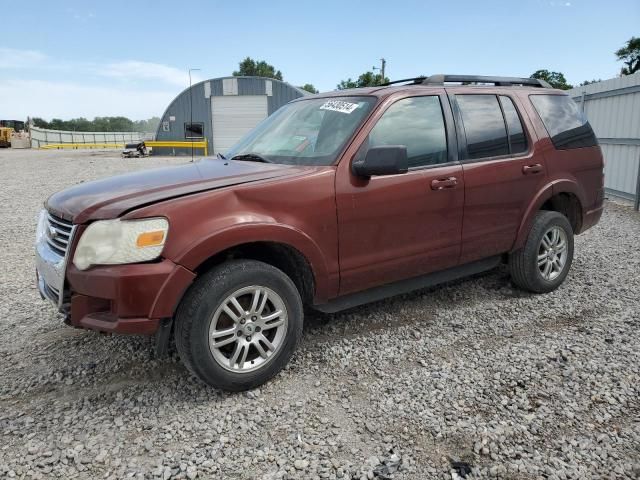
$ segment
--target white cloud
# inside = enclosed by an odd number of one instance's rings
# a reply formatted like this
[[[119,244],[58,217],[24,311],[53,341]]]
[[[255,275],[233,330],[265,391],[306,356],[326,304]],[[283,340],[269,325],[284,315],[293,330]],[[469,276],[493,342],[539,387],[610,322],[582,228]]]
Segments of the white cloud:
[[[61,118],[123,115],[135,119],[147,118],[153,115],[160,115],[175,96],[189,85],[188,71],[163,64],[136,60],[123,60],[100,65],[89,62],[76,62],[50,57],[39,51],[0,48],[0,104],[4,116],[21,119],[27,116],[37,116],[49,119],[53,117]],[[195,83],[201,79],[194,74],[192,79]]]
[[[82,12],[72,8],[68,8],[67,11],[72,17],[74,20],[79,21],[85,21],[90,20],[97,17],[96,16],[93,12]]]
[[[37,80],[0,79],[0,103],[5,118],[24,119],[28,116],[49,119],[54,117],[65,119],[80,117],[92,118],[96,116],[126,116],[132,119],[143,119],[161,115],[168,104],[176,95],[175,91],[168,91],[148,89],[142,90],[116,86],[94,86],[75,83]]]
[[[140,61],[131,60],[119,62],[111,63],[96,70],[98,74],[121,79],[127,81],[141,80],[145,81],[152,80],[159,80],[169,84],[176,85],[184,88],[189,85],[189,80],[188,71],[162,64]],[[192,80],[194,83],[199,80],[192,73]]]
[[[43,53],[33,50],[23,50],[0,47],[0,68],[11,69],[30,68],[36,66],[40,66],[48,60],[48,57]]]

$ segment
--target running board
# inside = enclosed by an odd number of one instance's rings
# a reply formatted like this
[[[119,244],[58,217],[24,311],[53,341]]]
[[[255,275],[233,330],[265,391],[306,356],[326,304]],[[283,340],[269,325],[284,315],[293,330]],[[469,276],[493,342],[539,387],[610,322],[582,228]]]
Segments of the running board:
[[[493,269],[501,263],[501,256],[495,256],[425,275],[404,280],[339,297],[331,300],[327,303],[316,305],[313,308],[324,313],[335,313],[347,309],[376,301],[458,279]]]

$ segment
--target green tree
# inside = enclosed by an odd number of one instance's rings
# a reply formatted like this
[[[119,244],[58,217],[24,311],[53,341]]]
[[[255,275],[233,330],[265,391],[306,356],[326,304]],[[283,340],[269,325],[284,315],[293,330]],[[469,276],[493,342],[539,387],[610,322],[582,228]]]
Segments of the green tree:
[[[592,80],[586,80],[579,84],[579,86],[585,86],[590,84],[597,83],[602,81],[602,79],[594,79]]]
[[[301,89],[309,92],[313,94],[316,94],[320,92],[314,87],[314,85],[308,83],[300,87]]]
[[[247,57],[239,63],[239,69],[233,72],[233,76],[257,76],[269,78],[273,78],[279,80],[283,80],[282,73],[274,67],[263,60],[260,61],[256,61],[249,57]]]
[[[563,73],[559,72],[551,72],[545,69],[541,69],[543,70],[538,70],[529,77],[547,81],[552,87],[564,90],[567,90],[573,88],[573,86],[567,83],[566,79]]]
[[[389,82],[389,80],[386,76],[383,80],[381,74],[375,74],[371,72],[365,72],[358,77],[355,81],[350,78],[343,80],[337,85],[337,89],[341,90],[353,88],[369,87],[378,86],[385,83]]]
[[[626,66],[621,69],[621,75],[630,75],[640,70],[640,38],[633,37],[627,41],[626,45],[615,52],[615,54],[619,61],[623,61]]]
[[[39,128],[49,128],[49,122],[39,117],[35,117],[31,118],[31,123],[35,126]]]
[[[129,131],[142,132],[155,132],[160,122],[160,118],[156,117],[146,120],[133,121],[125,117],[95,117],[92,121],[82,117],[74,119],[65,120],[54,118],[49,122],[39,117],[35,117],[31,120],[34,126],[41,128],[68,131],[99,132],[125,132]]]
[[[142,120],[134,121],[134,130],[138,132],[156,132],[160,122],[160,118],[155,116],[146,120]]]

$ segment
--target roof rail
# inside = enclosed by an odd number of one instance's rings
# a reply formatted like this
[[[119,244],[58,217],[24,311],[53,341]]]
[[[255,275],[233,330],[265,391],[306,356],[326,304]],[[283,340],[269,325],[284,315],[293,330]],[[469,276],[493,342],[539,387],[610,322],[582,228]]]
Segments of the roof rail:
[[[513,77],[483,76],[475,75],[460,75],[436,74],[425,78],[421,83],[424,85],[437,85],[442,86],[446,82],[477,83],[491,83],[497,86],[509,86],[518,85],[545,88],[553,88],[549,83],[541,79]]]
[[[401,83],[410,82],[414,84],[419,84],[424,83],[422,82],[429,77],[423,75],[418,77],[404,79],[396,80],[384,83],[378,86],[387,86]]]

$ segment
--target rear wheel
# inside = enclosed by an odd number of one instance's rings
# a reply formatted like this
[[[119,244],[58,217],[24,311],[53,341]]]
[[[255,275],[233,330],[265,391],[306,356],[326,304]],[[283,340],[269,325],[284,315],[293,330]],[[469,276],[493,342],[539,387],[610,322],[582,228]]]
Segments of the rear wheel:
[[[181,358],[189,370],[201,380],[212,386],[231,391],[240,391],[255,387],[267,381],[281,370],[290,359],[301,337],[303,322],[303,310],[300,296],[291,279],[275,267],[261,262],[249,260],[237,260],[220,265],[198,278],[183,300],[176,315],[176,347]]]
[[[573,259],[574,247],[573,231],[568,219],[560,213],[552,211],[540,211],[536,216],[524,247],[510,255],[509,263],[512,279],[517,286],[536,293],[545,293],[556,289],[565,279],[569,271]]]

